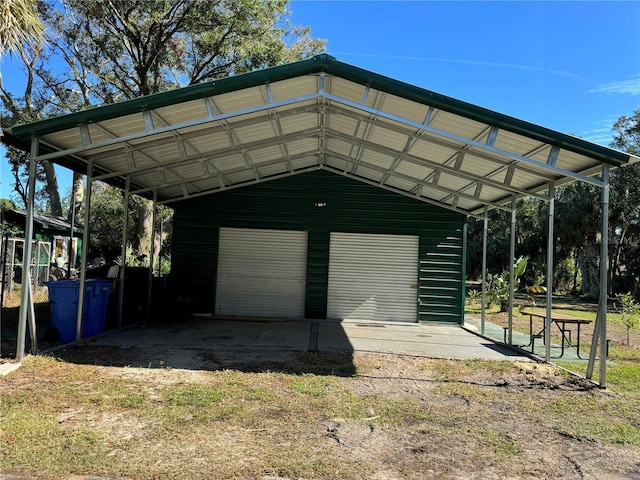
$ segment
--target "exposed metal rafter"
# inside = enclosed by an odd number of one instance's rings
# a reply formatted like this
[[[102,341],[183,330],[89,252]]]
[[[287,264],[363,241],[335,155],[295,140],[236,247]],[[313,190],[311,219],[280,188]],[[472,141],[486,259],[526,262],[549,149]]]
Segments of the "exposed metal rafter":
[[[420,131],[416,138],[439,147],[443,147],[454,152],[441,163],[447,163],[455,160],[457,153],[460,149],[465,149],[469,151],[470,147],[467,142],[453,142],[448,139],[430,136],[426,138],[425,131]],[[404,135],[415,135],[416,133],[414,129],[384,120],[377,119],[378,126],[390,131]],[[513,159],[501,157],[496,157],[484,152],[473,151],[473,156],[501,166],[507,166],[513,163]],[[331,113],[340,113],[346,116],[364,121],[368,118],[365,114],[359,114],[335,104],[329,106]],[[529,166],[521,164],[517,167],[522,171],[529,174],[537,176],[543,176],[550,180],[556,176],[549,173],[541,172],[537,169],[531,168]],[[473,138],[478,142],[486,135],[488,128]],[[543,145],[533,150],[535,152],[548,147],[547,145]],[[498,170],[488,175],[494,176]]]
[[[157,196],[159,202],[278,178],[313,167],[330,168],[415,197],[433,196],[436,203],[455,207],[466,214],[480,214],[484,206],[508,209],[513,196],[548,199],[548,186],[581,180],[600,186],[600,159],[609,150],[599,147],[593,159],[588,156],[588,143],[520,122],[490,112],[415,88],[404,91],[399,84],[354,70],[341,77],[341,68],[318,68],[310,61],[311,71],[295,76],[250,75],[185,89],[188,95],[179,94],[182,101],[173,102],[167,93],[146,101],[130,101],[131,109],[110,106],[103,111],[125,112],[122,116],[102,114],[102,108],[76,115],[83,121],[55,122],[57,127],[15,129],[45,132],[37,138],[42,147],[37,160],[61,161],[65,165],[85,166],[92,160],[96,179],[122,185],[129,178],[132,192]],[[621,160],[620,155],[612,153],[612,165]]]
[[[243,167],[238,167],[222,172],[214,172],[200,175],[189,182],[178,180],[166,183],[161,186],[164,188],[168,188],[191,184],[191,181],[212,179],[219,179],[243,172],[247,168]],[[310,157],[315,156],[316,150],[292,156],[290,156],[290,160],[294,161],[297,159],[309,158]],[[282,163],[282,160],[278,159],[262,163],[256,168],[264,168]],[[132,193],[140,195],[154,190],[157,186],[143,188],[134,190],[133,189]],[[220,181],[220,184],[205,190],[211,193],[218,190],[221,190],[225,188],[225,182]],[[204,191],[192,185],[193,191]],[[259,175],[255,180],[260,180],[265,179]],[[286,174],[281,174],[277,177],[284,176],[286,176]]]
[[[249,151],[259,149],[272,144],[272,139],[262,139],[264,140],[255,141],[211,151],[206,154],[197,153],[199,154],[188,155],[184,158],[176,158],[170,161],[167,161],[162,164],[164,167],[179,166],[187,166],[194,162],[206,161],[210,168],[214,168],[216,172],[223,173],[223,170],[217,168],[211,165],[210,161],[237,153],[242,149]],[[133,175],[156,169],[157,164],[140,166],[126,170],[113,172],[94,177],[98,180],[104,181],[110,178],[121,176],[126,174]],[[320,133],[317,127],[292,134],[283,135],[280,140],[285,143],[303,138],[318,137]]]
[[[445,200],[453,195],[471,200],[476,200],[474,196],[465,194],[461,192],[452,190],[432,182],[420,181],[408,176],[395,172],[389,172],[384,168],[362,162],[347,156],[332,153],[331,157],[342,161],[349,165],[354,164],[357,166],[365,166],[370,169],[378,172],[384,174],[388,173],[390,177],[398,178],[407,182],[411,182],[416,183],[416,187],[409,190],[404,190],[394,187],[394,191],[400,191],[409,196],[418,197],[421,195],[415,193],[417,189],[427,187],[433,190],[442,192],[443,196],[439,199],[433,198],[434,203],[442,207],[447,208],[452,205]],[[497,204],[488,203],[493,207],[502,209],[503,207]]]
[[[219,114],[212,117],[209,116],[199,119],[163,127],[157,127],[152,130],[144,130],[103,141],[95,142],[85,146],[73,147],[66,149],[61,147],[57,151],[38,156],[38,161],[47,160],[52,160],[70,155],[120,144],[147,137],[169,133],[176,130],[185,129],[214,122],[220,122],[232,118],[264,111],[270,109],[316,99],[322,94],[316,92],[302,97],[289,99],[285,101],[277,102],[271,105],[263,105],[255,107],[240,109],[232,112]]]
[[[366,178],[345,173],[340,169],[335,169],[327,165],[324,169],[339,174],[348,178],[352,178],[364,183],[382,188],[389,191],[405,196],[436,206],[467,215],[467,213],[463,210],[435,201],[428,197],[412,195],[409,193],[400,189],[387,185],[381,185]],[[478,215],[469,215],[473,217],[482,218]]]
[[[405,161],[433,168],[438,171],[449,173],[457,177],[466,178],[475,182],[479,182],[497,189],[510,191],[508,192],[528,195],[530,192],[513,187],[479,176],[467,172],[455,170],[455,168],[443,165],[425,158],[411,155],[403,155],[402,158]],[[331,130],[326,133],[332,137],[351,142],[355,145],[359,145],[368,149],[391,156],[396,153],[393,149],[374,143],[349,137],[341,132]]]
[[[466,142],[471,147],[480,151],[490,152],[503,158],[516,160],[529,165],[541,171],[548,170],[559,176],[565,176],[596,185],[601,186],[602,182],[589,177],[585,177],[575,172],[546,164],[525,156],[494,147],[486,144],[469,139],[457,134],[437,129],[430,126],[425,126],[402,117],[390,113],[364,106],[350,100],[333,95],[326,95],[329,100],[355,108],[359,108],[374,115],[403,124],[418,128],[424,129],[425,131],[444,138],[465,144]]]

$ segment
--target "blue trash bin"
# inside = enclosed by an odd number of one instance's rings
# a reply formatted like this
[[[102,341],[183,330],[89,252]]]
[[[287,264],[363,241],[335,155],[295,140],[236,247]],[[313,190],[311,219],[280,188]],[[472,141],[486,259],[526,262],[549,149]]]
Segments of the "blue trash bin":
[[[94,336],[104,332],[105,328],[105,323],[108,300],[112,287],[113,281],[108,279],[87,279],[85,283],[86,287],[85,292],[85,305],[87,305],[86,297],[89,296],[88,307],[83,313],[83,323],[82,332],[83,338]]]
[[[59,331],[61,343],[76,341],[77,308],[78,310],[80,280],[62,280],[53,282],[44,283],[48,287],[51,313],[51,325]],[[112,281],[104,279],[86,279],[85,284],[85,293],[83,301],[84,305],[82,321],[82,337],[84,338],[96,335],[104,332],[108,299],[111,289]]]
[[[59,333],[59,338],[62,343],[76,341],[76,331],[77,313],[79,297],[79,280],[59,280],[61,281],[49,282],[44,283],[48,287],[51,316],[51,325],[57,329]],[[84,301],[86,312],[88,305],[88,299],[86,293]]]

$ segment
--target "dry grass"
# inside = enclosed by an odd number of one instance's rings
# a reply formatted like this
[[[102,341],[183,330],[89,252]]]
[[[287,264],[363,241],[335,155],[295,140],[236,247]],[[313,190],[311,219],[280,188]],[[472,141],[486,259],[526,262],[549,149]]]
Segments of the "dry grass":
[[[351,357],[301,354],[293,371],[309,373],[286,373],[282,369],[197,371],[170,369],[117,368],[69,363],[49,357],[29,357],[22,368],[1,380],[0,457],[3,471],[23,472],[38,478],[63,478],[72,474],[147,479],[189,478],[194,479],[228,478],[249,479],[288,478],[322,479],[481,478],[622,478],[640,470],[639,398],[605,392],[550,366],[514,362],[429,360],[422,358],[367,354]],[[337,376],[326,372],[355,369],[355,374]]]

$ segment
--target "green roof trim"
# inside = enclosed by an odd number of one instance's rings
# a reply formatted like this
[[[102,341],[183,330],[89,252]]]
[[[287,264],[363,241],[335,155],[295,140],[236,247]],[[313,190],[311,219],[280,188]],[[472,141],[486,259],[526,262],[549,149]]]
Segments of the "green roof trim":
[[[320,55],[301,61],[211,81],[111,104],[101,106],[78,112],[13,127],[10,131],[13,135],[21,139],[26,140],[36,136],[41,136],[86,124],[94,123],[119,117],[221,94],[253,87],[322,71],[327,59],[336,60],[328,55]]]
[[[305,60],[181,88],[91,109],[14,127],[7,131],[24,141],[66,129],[194,100],[311,74],[323,72],[426,105],[541,141],[618,167],[629,162],[631,158],[628,154],[543,127],[503,114],[412,85],[341,62],[326,53]]]

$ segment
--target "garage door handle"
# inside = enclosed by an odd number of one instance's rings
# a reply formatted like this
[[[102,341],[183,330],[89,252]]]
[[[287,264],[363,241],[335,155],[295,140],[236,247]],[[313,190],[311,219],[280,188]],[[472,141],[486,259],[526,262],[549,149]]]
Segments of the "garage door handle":
[[[305,285],[307,282],[304,280],[299,280],[298,284],[299,283],[301,285]]]

